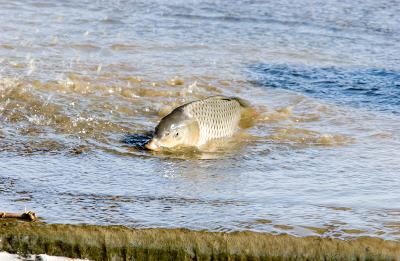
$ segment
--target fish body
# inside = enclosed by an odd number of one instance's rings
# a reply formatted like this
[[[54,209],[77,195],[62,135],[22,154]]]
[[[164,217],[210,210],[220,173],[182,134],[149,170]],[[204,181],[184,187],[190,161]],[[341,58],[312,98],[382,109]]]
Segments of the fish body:
[[[186,146],[192,146],[199,147],[214,139],[232,136],[237,130],[241,115],[242,108],[248,106],[246,102],[238,98],[219,96],[214,96],[204,99],[191,102],[178,107],[169,114],[163,118],[157,126],[153,138],[144,146],[151,150],[159,150],[162,148],[170,148],[181,145]]]

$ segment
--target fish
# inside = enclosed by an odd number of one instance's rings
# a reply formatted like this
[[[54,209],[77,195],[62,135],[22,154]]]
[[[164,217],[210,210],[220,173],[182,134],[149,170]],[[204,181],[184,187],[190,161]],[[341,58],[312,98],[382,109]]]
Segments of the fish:
[[[249,103],[242,99],[236,97],[212,96],[207,98],[190,102],[176,108],[170,113],[161,119],[159,123],[156,127],[152,138],[144,147],[150,150],[157,151],[167,148],[173,148],[179,146],[200,147],[215,139],[223,138],[232,136],[239,128],[239,123],[241,116],[242,109],[248,107]]]

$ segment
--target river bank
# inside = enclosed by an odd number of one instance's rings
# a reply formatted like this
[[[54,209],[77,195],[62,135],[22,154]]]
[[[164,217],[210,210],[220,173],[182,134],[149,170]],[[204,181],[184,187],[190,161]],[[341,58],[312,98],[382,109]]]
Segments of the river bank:
[[[165,229],[161,228],[147,229],[133,229],[121,226],[103,226],[81,225],[47,224],[39,222],[32,223],[9,221],[0,223],[0,251],[5,251],[22,255],[35,254],[43,254],[95,260],[399,260],[400,254],[400,242],[368,237],[364,237],[346,240],[316,237],[296,237],[288,235],[272,235],[267,233],[247,232],[236,232],[230,233],[218,232],[196,231],[184,229]]]

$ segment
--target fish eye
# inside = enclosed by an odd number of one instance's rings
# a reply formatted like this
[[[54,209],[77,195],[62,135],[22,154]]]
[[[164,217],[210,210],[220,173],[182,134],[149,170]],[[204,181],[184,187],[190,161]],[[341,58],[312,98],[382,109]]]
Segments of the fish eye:
[[[180,136],[179,135],[179,132],[177,132],[173,135],[176,137]]]

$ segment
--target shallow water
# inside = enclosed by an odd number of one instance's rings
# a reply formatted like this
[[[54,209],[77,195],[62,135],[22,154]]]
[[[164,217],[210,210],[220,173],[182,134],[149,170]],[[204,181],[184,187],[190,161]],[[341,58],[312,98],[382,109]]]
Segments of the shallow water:
[[[136,227],[182,227],[223,231],[248,230],[305,235],[315,234],[338,237],[367,235],[400,240],[400,121],[399,89],[400,61],[399,35],[400,29],[399,7],[395,2],[355,1],[272,2],[238,1],[234,3],[209,1],[161,1],[153,3],[134,1],[0,1],[0,210],[17,211],[33,209],[47,222],[64,223],[120,224]],[[143,150],[142,145],[160,118],[176,106],[195,99],[219,94],[239,96],[250,101],[254,107],[246,115],[247,130],[228,142],[224,150],[197,151],[187,150],[176,153],[154,153]]]

